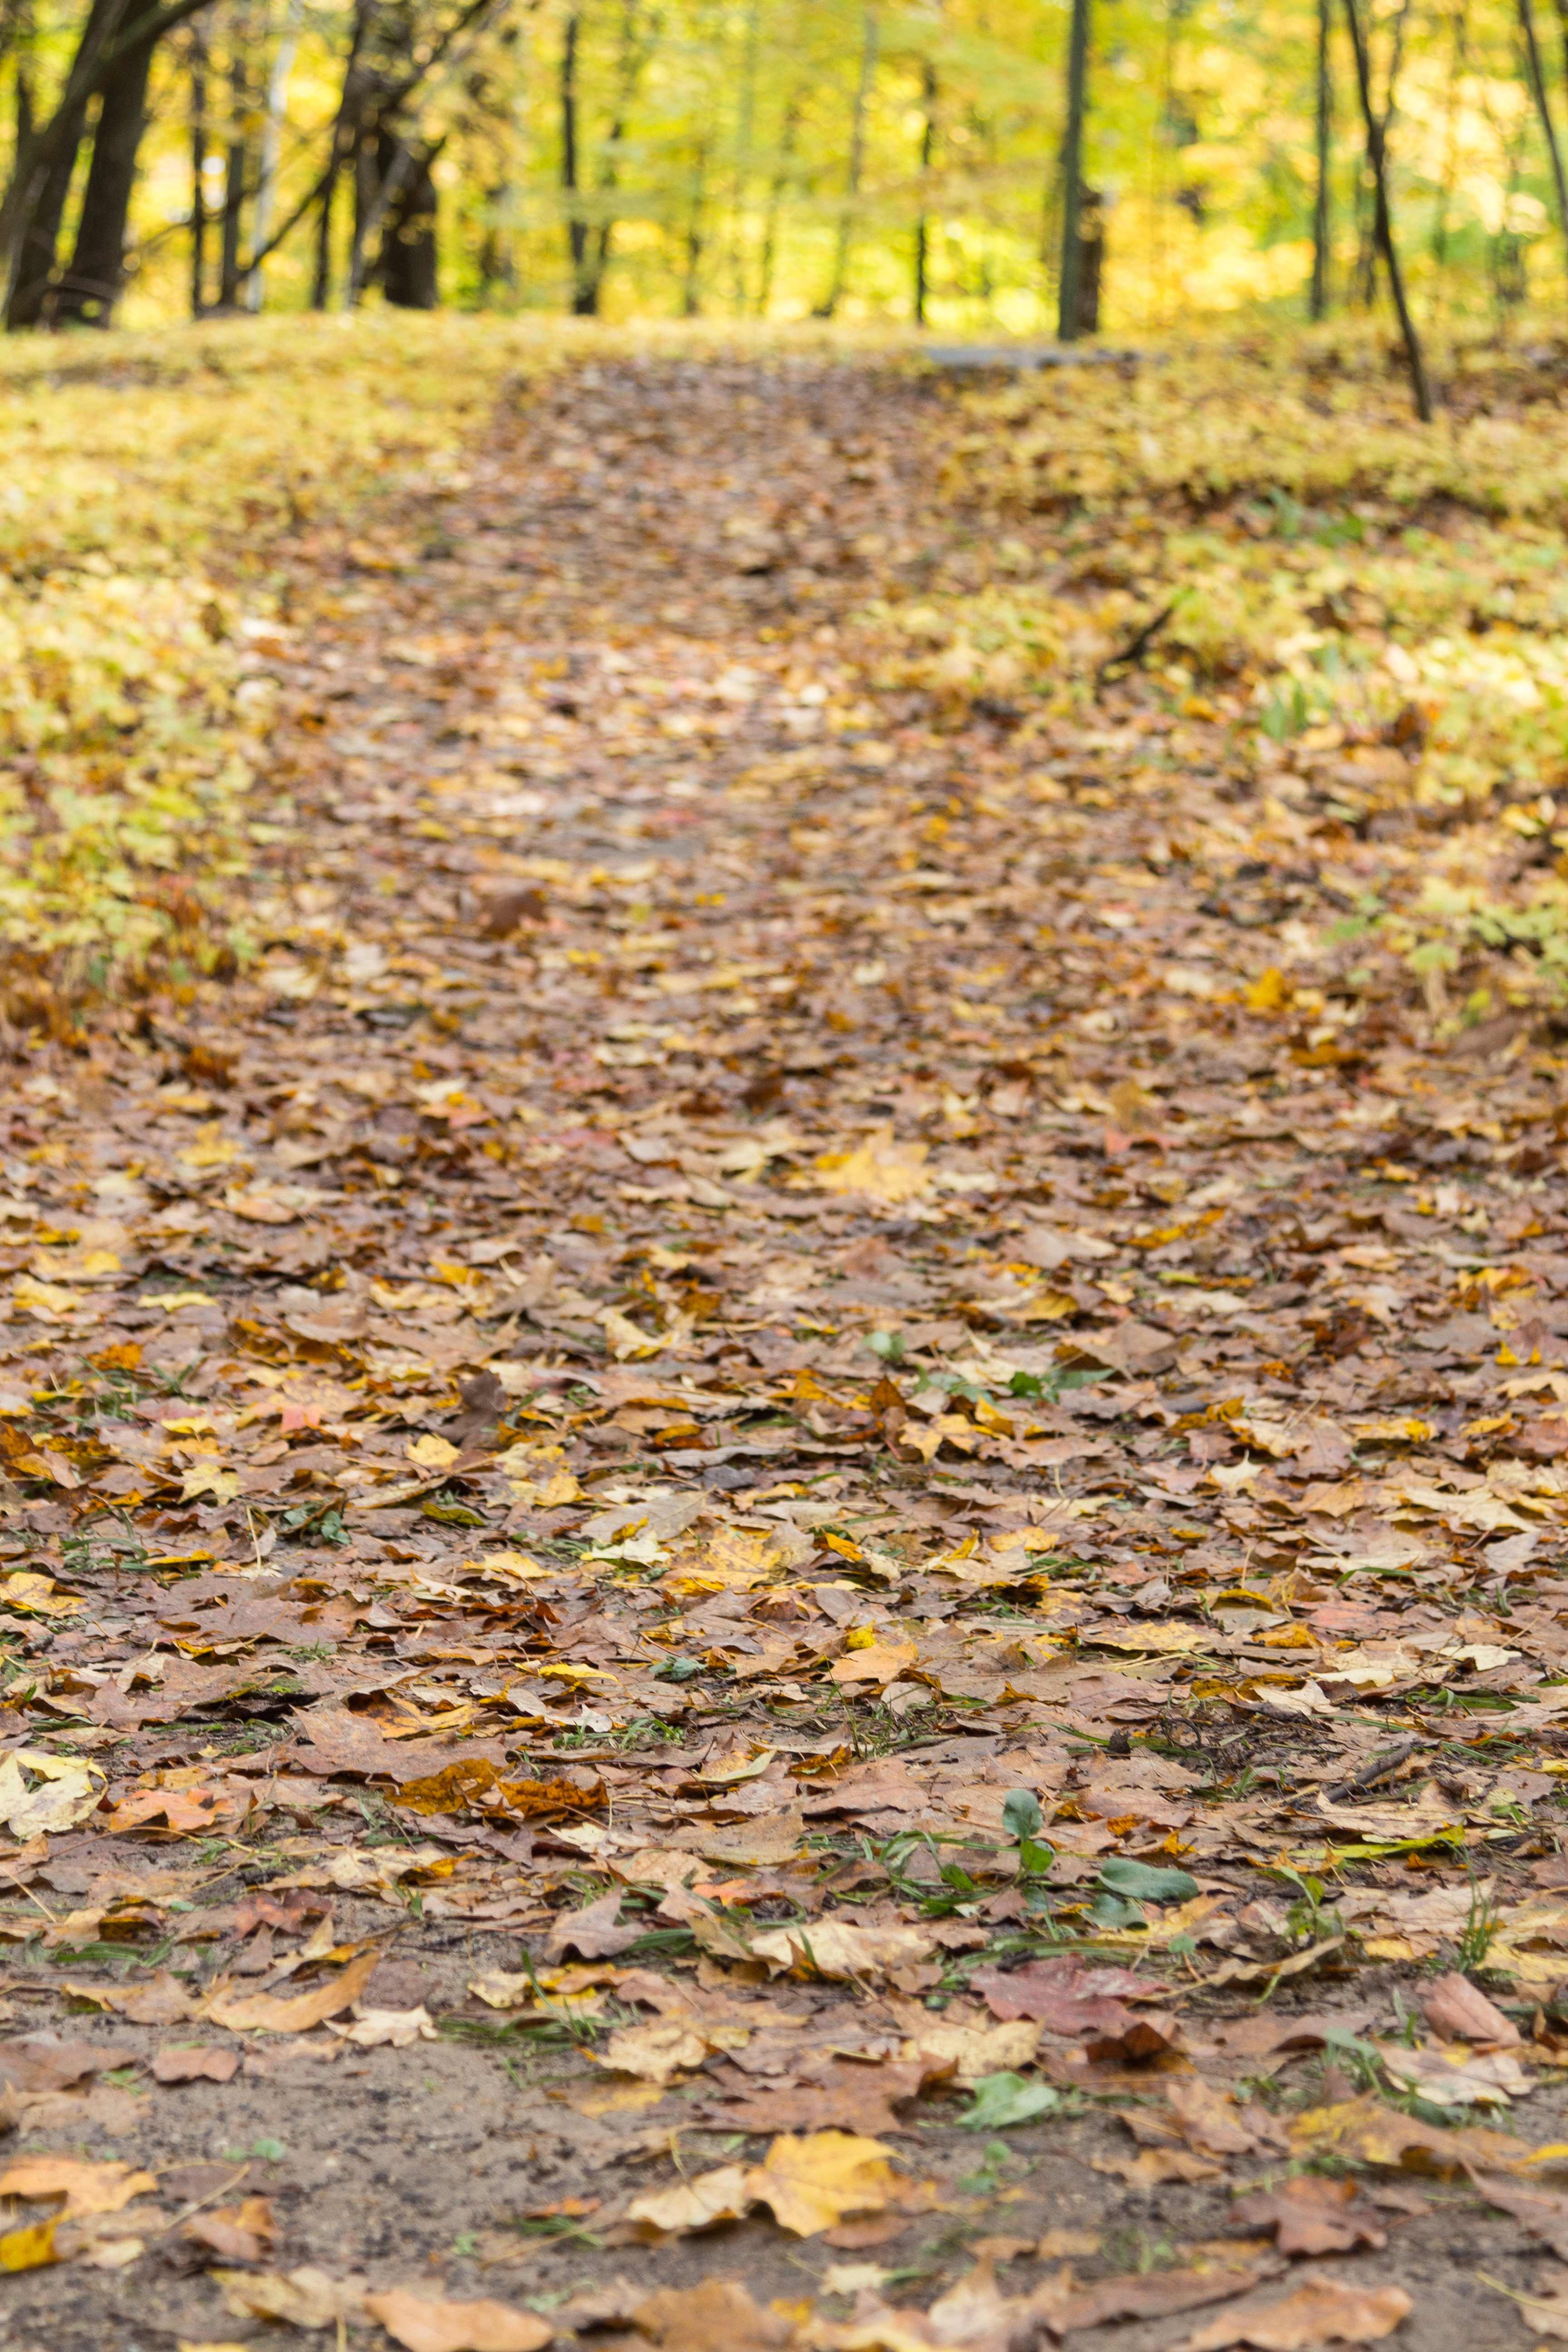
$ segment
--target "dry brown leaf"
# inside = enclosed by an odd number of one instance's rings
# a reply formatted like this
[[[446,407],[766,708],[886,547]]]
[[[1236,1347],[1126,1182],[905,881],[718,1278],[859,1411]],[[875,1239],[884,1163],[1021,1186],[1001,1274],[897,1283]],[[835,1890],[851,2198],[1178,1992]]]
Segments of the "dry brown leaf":
[[[343,2323],[362,2324],[365,2314],[364,2281],[358,2279],[338,2280],[318,2267],[307,2265],[285,2274],[245,2272],[218,2268],[210,2273],[233,2316],[279,2320],[305,2330],[320,2330]]]
[[[206,2045],[197,2048],[169,2048],[155,2053],[151,2069],[154,2080],[163,2084],[174,2084],[198,2080],[208,2080],[222,2084],[232,2080],[241,2064],[237,2052],[216,2045]]]
[[[1330,2280],[1314,2280],[1285,2298],[1250,2315],[1220,2317],[1185,2340],[1179,2352],[1228,2352],[1228,2347],[1251,2347],[1258,2352],[1310,2352],[1310,2347],[1336,2343],[1363,2344],[1380,2340],[1396,2331],[1414,2307],[1411,2296],[1397,2285],[1364,2289]]]
[[[246,1995],[233,1992],[226,1984],[215,1988],[205,2004],[205,2014],[217,2025],[232,2031],[293,2034],[306,2032],[353,2004],[365,1986],[382,1957],[378,1951],[369,1951],[352,1961],[334,1977],[309,1991],[286,1999],[261,1993]]]
[[[1386,2231],[1380,2227],[1373,2211],[1356,2202],[1355,2184],[1349,2180],[1330,2180],[1309,2175],[1289,2181],[1280,2189],[1258,2192],[1238,2200],[1231,2209],[1231,2223],[1247,2230],[1273,2231],[1279,2252],[1288,2255],[1312,2255],[1352,2251],[1363,2245],[1377,2249],[1386,2243]]]
[[[1519,2047],[1522,2038],[1514,2023],[1463,1976],[1451,1973],[1420,1986],[1416,1997],[1428,2025],[1446,2041],[1461,2041],[1504,2049]]]
[[[411,2290],[395,2290],[363,2296],[363,2308],[405,2352],[541,2352],[555,2333],[552,2326],[535,2314],[520,2311],[492,2300],[467,2302],[429,2299]]]
[[[795,2322],[776,2312],[759,2307],[741,2282],[730,2280],[709,2280],[691,2289],[661,2288],[635,2307],[635,2322],[639,2332],[650,2344],[668,2352],[783,2352],[796,2338]]]

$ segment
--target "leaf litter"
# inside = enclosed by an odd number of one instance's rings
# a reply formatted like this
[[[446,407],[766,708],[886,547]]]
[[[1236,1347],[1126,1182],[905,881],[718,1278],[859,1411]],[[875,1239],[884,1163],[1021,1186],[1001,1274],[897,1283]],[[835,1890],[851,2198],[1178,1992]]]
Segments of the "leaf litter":
[[[1094,571],[1195,489],[1130,453],[1092,493],[1051,488],[1081,422],[1072,387],[952,395],[910,367],[825,355],[668,357],[605,351],[515,383],[453,470],[389,482],[352,542],[330,516],[270,543],[288,595],[247,642],[270,716],[259,756],[298,812],[252,877],[256,959],[237,976],[152,987],[80,1027],[14,1024],[0,1370],[4,2080],[17,2341],[129,2347],[137,2297],[196,2346],[234,2326],[370,2330],[408,2347],[1016,2345],[1100,2326],[1197,2347],[1379,2342],[1421,2307],[1435,2351],[1545,2313],[1533,2245],[1568,2259],[1568,1864],[1558,1854],[1568,1717],[1568,1307],[1552,923],[1546,788],[1499,808],[1466,785],[1436,716],[1405,719],[1397,598],[1361,624],[1362,687],[1296,736],[1276,725],[1257,630],[1108,678]],[[1266,538],[1244,487],[1205,514],[1184,561]],[[769,562],[737,570],[731,513],[772,515]],[[1397,539],[1401,492],[1372,462],[1364,528]],[[1050,623],[1048,659],[1017,625],[1029,593]],[[1431,878],[1485,871],[1468,913]]]

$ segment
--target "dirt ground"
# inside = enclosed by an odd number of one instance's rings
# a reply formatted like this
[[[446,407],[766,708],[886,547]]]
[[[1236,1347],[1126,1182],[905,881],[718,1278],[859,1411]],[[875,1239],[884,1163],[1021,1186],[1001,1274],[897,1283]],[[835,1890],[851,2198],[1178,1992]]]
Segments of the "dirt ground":
[[[21,1037],[5,1150],[16,1206],[5,1550],[10,1586],[5,1744],[30,1759],[4,1853],[12,2168],[47,2154],[153,2175],[120,2222],[0,2283],[7,2352],[383,2340],[361,2292],[500,2303],[585,2345],[961,2346],[1407,2343],[1427,2352],[1504,2352],[1568,2333],[1568,2201],[1525,2154],[1567,2137],[1554,1954],[1564,1946],[1557,1500],[1562,1078],[1551,1035],[1451,1053],[1418,994],[1372,1008],[1350,1051],[1288,1020],[1270,941],[1320,905],[1330,849],[1371,887],[1420,844],[1354,839],[1224,713],[1139,673],[1038,717],[1004,694],[910,688],[867,609],[983,578],[1004,527],[1050,561],[1060,518],[988,515],[942,488],[962,414],[940,380],[860,362],[605,360],[512,392],[450,479],[395,492],[352,534],[302,525],[246,662],[273,700],[272,774],[299,823],[257,856],[254,969],[97,1018],[76,1041]],[[862,2127],[892,2170],[797,2231],[759,2200],[742,2220],[639,2217],[637,2201]],[[1346,2189],[1361,2241],[1289,2254],[1237,2199],[1297,2183]],[[986,2126],[975,2082],[1043,2086],[1046,2111]],[[232,2055],[229,2079],[158,2080],[155,2059],[195,2048]],[[412,2345],[543,2342],[452,2319]],[[1005,2042],[1008,1976],[1039,1969],[1021,2042]],[[1435,2023],[1434,1988],[1469,1982],[1481,2011]],[[676,2295],[736,2280],[749,2319]],[[307,2024],[281,2011],[366,1964]],[[14,2230],[51,2210],[21,2174]],[[1536,2190],[1510,2215],[1477,2179]]]

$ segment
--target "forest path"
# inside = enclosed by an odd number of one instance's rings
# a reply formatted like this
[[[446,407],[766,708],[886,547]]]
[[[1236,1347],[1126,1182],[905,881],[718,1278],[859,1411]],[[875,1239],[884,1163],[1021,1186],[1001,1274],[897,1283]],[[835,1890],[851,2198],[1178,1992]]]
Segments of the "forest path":
[[[153,2172],[121,2216],[95,2170],[56,2252],[6,2286],[7,2344],[33,2352],[271,2342],[274,2322],[408,2346],[647,2345],[992,2346],[1114,2326],[1118,2347],[1376,2341],[1399,2324],[1427,2352],[1532,2341],[1491,2279],[1534,2293],[1557,2201],[1500,2221],[1463,2165],[1519,2198],[1498,2092],[1529,2145],[1559,2140],[1557,1687],[1556,1073],[1516,1043],[1487,1093],[1395,1006],[1353,1034],[1321,1021],[1273,966],[1321,878],[1226,730],[1142,681],[1033,719],[1007,697],[917,694],[863,609],[987,572],[1001,526],[942,502],[953,411],[917,377],[851,364],[606,361],[517,391],[461,468],[339,537],[300,534],[288,624],[250,644],[301,828],[254,887],[260,967],[68,1051],[40,1045],[11,1104],[6,1541],[14,1624],[6,1702],[36,1765],[8,1814],[16,2149]],[[1507,2016],[1450,1982],[1420,2042],[1435,1977],[1490,1960]],[[1237,2189],[1307,2168],[1299,2194],[1231,2216]],[[513,2313],[420,2317],[401,2293]],[[1039,518],[1015,522],[1025,564],[1054,541]]]

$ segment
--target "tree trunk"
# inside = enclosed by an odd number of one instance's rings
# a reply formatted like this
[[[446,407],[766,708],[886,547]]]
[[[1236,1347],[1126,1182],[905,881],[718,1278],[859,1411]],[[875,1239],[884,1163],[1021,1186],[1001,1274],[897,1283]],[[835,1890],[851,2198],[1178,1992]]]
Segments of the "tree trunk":
[[[242,215],[249,174],[249,142],[244,128],[251,111],[247,50],[252,29],[249,18],[237,8],[231,12],[229,36],[230,122],[236,127],[226,147],[225,203],[222,222],[219,307],[228,312],[240,307],[240,247]]]
[[[1355,62],[1358,89],[1366,132],[1367,151],[1374,183],[1374,240],[1384,262],[1409,366],[1417,415],[1422,422],[1431,422],[1433,413],[1431,393],[1419,338],[1408,304],[1393,234],[1391,211],[1388,200],[1384,126],[1388,115],[1380,119],[1373,102],[1367,47],[1355,0],[1343,0]],[[1388,112],[1392,113],[1392,82]]]
[[[596,315],[599,288],[587,265],[588,226],[579,207],[579,134],[577,74],[580,16],[574,8],[567,16],[563,30],[560,73],[560,99],[562,131],[562,184],[566,196],[568,243],[574,315]]]
[[[847,201],[840,215],[836,243],[833,274],[828,293],[813,315],[824,319],[833,319],[845,290],[856,205],[859,194],[864,162],[865,120],[869,95],[876,70],[879,44],[879,23],[875,8],[865,10],[859,69],[851,121],[851,133],[847,181]]]
[[[206,145],[206,47],[204,27],[194,26],[190,47],[191,85],[192,237],[190,304],[192,319],[200,319],[205,312],[205,251],[207,221],[205,177]]]
[[[1313,224],[1313,257],[1310,299],[1310,319],[1321,321],[1327,310],[1330,236],[1331,233],[1330,188],[1332,98],[1330,44],[1331,0],[1319,0],[1318,12],[1316,110],[1316,183]]]
[[[700,315],[700,265],[704,244],[702,225],[705,196],[707,147],[703,143],[697,148],[690,205],[685,239],[686,259],[681,314],[689,319]]]
[[[54,159],[43,174],[20,240],[16,273],[5,318],[8,331],[29,329],[45,322],[52,311],[58,278],[57,253],[60,231],[86,125],[87,100],[83,99],[69,110],[62,124],[62,137]],[[112,33],[125,0],[94,0],[81,46],[100,44]],[[18,113],[18,149],[27,146],[29,124]],[[19,107],[25,86],[19,84]]]
[[[55,309],[55,320],[109,327],[126,277],[126,234],[140,145],[146,122],[146,95],[154,42],[144,38],[121,53],[104,89],[72,259],[61,281]]]
[[[359,81],[358,68],[373,0],[356,0],[350,48],[344,68],[343,81],[321,190],[311,309],[321,312],[330,307],[331,292],[331,244],[335,193],[344,158],[355,146]]]
[[[929,180],[933,150],[938,83],[935,68],[928,58],[922,68],[922,103],[923,116],[920,160],[921,202],[916,226],[914,268],[914,322],[922,329],[926,325],[929,288],[929,224],[925,205],[926,184]]]
[[[395,307],[430,311],[438,306],[437,193],[428,157],[412,157],[386,212],[378,270],[387,302]],[[384,131],[377,145],[384,183],[392,170],[392,151],[402,144]]]
[[[1529,79],[1551,165],[1556,195],[1560,228],[1568,245],[1568,185],[1565,182],[1563,165],[1551,111],[1536,35],[1531,0],[1516,0]]]
[[[1062,152],[1063,223],[1058,295],[1058,340],[1066,342],[1075,341],[1082,331],[1081,291],[1084,274],[1081,227],[1083,195],[1083,158],[1088,61],[1090,27],[1090,0],[1073,0],[1068,49],[1067,110]]]

